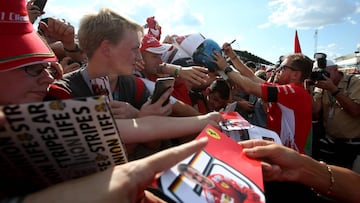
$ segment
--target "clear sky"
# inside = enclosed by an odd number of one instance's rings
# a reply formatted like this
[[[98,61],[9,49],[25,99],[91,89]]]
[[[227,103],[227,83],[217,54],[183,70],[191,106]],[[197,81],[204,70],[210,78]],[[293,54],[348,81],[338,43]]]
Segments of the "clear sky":
[[[280,55],[293,52],[295,31],[297,29],[302,52],[312,58],[315,51],[326,53],[330,59],[355,52],[360,44],[360,1],[352,0],[234,0],[60,0],[48,0],[45,10],[46,14],[42,17],[51,17],[64,18],[77,28],[80,20],[84,14],[97,12],[100,8],[107,7],[141,24],[146,24],[146,17],[153,16],[162,27],[162,39],[168,34],[184,35],[199,32],[203,34],[206,38],[210,38],[218,42],[220,46],[225,42],[230,42],[236,38],[236,42],[232,45],[234,49],[245,50],[269,61],[275,63]],[[315,30],[318,30],[317,41],[315,37]]]

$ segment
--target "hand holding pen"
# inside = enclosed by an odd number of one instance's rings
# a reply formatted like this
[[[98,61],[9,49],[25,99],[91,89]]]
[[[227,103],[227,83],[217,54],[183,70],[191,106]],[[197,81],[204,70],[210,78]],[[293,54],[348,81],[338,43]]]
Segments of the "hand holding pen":
[[[237,40],[235,39],[229,43],[224,43],[222,49],[224,52],[224,54],[231,58],[235,57],[237,56],[235,52],[233,50],[231,46],[231,44],[232,44]]]
[[[231,49],[231,44],[232,44],[237,40],[235,39],[233,40],[229,43],[225,42],[223,45],[222,50],[224,51],[228,48],[230,47]]]

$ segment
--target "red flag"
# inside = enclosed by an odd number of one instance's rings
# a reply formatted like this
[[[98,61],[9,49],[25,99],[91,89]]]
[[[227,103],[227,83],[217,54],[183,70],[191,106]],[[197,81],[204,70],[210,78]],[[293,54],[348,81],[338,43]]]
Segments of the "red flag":
[[[301,50],[300,43],[298,38],[297,29],[295,33],[294,46],[294,53],[301,53]]]

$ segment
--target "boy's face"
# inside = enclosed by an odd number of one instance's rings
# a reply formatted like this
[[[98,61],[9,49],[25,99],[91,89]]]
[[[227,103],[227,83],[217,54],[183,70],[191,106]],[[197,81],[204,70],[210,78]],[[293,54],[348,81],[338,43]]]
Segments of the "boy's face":
[[[110,47],[108,60],[109,60],[112,71],[110,72],[115,72],[119,75],[131,75],[134,73],[136,65],[136,61],[139,61],[141,58],[141,54],[139,49],[140,43],[139,36],[137,32],[133,30],[127,30],[124,34],[123,39],[120,41],[115,45],[111,45]]]
[[[222,108],[225,108],[228,102],[228,100],[225,100],[221,98],[219,93],[217,92],[211,92],[213,93],[209,93],[209,95],[207,97],[209,110],[212,111],[218,111]]]

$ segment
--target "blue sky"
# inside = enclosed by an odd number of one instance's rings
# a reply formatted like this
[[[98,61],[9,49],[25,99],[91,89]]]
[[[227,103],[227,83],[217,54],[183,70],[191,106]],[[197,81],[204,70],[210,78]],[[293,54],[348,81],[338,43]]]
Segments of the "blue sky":
[[[141,24],[145,24],[147,17],[154,16],[162,27],[162,39],[167,35],[177,34],[182,35],[200,32],[207,38],[213,39],[221,46],[224,42],[236,41],[233,45],[233,49],[245,50],[274,63],[280,55],[293,52],[295,30],[297,30],[301,46],[302,52],[312,58],[314,51],[326,53],[330,59],[355,52],[360,44],[360,1],[351,0],[232,0],[111,0],[48,0],[45,10],[46,14],[42,17],[51,17],[64,18],[77,28],[80,20],[84,14],[97,12],[100,8],[107,7]],[[315,44],[315,30],[318,30],[317,39]]]

